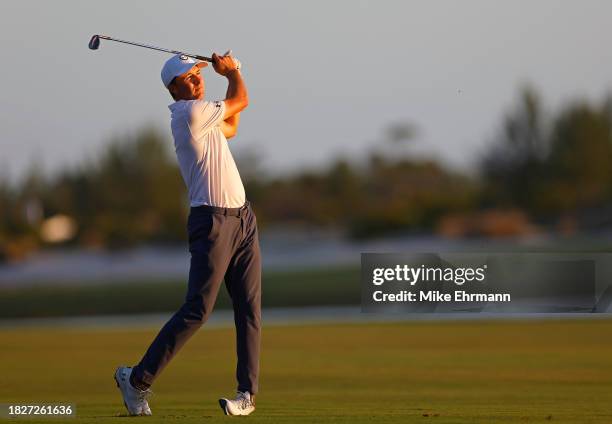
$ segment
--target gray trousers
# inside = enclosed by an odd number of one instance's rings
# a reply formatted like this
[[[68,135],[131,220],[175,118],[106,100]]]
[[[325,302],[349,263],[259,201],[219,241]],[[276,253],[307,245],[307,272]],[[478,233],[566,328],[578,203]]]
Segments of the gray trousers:
[[[189,247],[191,254],[188,288],[185,302],[160,331],[140,362],[133,370],[133,377],[150,386],[184,344],[207,320],[213,308],[223,279],[232,301],[236,331],[237,363],[236,375],[239,391],[248,391],[253,394],[258,393],[261,314],[261,263],[256,218],[248,201],[242,208],[191,207],[188,223]]]

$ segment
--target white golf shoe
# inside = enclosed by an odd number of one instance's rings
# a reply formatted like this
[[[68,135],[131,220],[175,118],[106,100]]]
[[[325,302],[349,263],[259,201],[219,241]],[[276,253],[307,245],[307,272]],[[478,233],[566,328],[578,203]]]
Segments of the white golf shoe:
[[[136,416],[144,415],[147,416],[153,415],[146,399],[153,393],[150,389],[144,391],[135,388],[130,384],[129,379],[133,368],[121,366],[117,368],[114,376],[117,386],[120,390],[123,398],[124,404],[128,411],[129,415]]]
[[[229,399],[223,398],[219,399],[219,403],[225,414],[225,415],[238,416],[245,416],[251,414],[255,409],[254,399],[252,395],[248,392],[237,392],[237,395],[235,399]]]

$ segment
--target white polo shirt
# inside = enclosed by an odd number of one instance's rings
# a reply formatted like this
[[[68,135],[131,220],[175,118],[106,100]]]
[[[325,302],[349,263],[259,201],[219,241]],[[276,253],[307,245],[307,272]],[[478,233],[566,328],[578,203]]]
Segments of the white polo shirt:
[[[187,186],[191,206],[198,206],[205,205],[234,208],[243,206],[245,202],[245,191],[238,171],[226,139],[220,127],[225,111],[225,105],[224,101],[180,100],[168,106],[172,113],[171,118],[171,126],[177,158],[182,176]]]

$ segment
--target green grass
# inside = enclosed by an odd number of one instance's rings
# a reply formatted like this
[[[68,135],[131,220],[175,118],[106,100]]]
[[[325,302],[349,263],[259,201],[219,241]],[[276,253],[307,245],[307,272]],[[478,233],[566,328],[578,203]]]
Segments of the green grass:
[[[45,317],[85,315],[126,314],[148,313],[174,311],[181,305],[185,295],[187,285],[186,281],[170,281],[168,282],[128,282],[108,284],[66,285],[59,282],[52,285],[0,290],[0,318]],[[263,295],[262,302],[264,307],[287,307],[321,305],[337,305],[360,304],[360,279],[359,268],[350,267],[323,269],[263,273]],[[228,308],[230,304],[225,288],[222,287],[216,308]]]
[[[254,423],[415,423],[458,424],[488,423],[612,423],[612,320],[565,320],[530,322],[447,322],[264,327],[261,387],[255,414],[245,420]],[[77,404],[78,418],[64,421],[76,424],[141,422],[152,423],[206,423],[229,422],[217,406],[217,397],[234,391],[233,330],[203,328],[185,347],[156,382],[151,403],[154,417],[126,418],[118,392],[111,377],[116,365],[136,362],[157,330],[74,330],[25,329],[0,331],[0,402],[68,402]],[[46,418],[35,422],[54,422]]]

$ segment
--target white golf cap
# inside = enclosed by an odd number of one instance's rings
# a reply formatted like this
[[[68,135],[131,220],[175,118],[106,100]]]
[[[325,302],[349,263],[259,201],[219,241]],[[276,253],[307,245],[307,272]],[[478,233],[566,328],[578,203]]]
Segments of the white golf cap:
[[[168,86],[174,78],[190,70],[194,66],[201,64],[202,67],[208,65],[204,62],[196,62],[193,58],[183,55],[175,55],[166,61],[161,71],[161,78],[164,85],[167,89]]]

